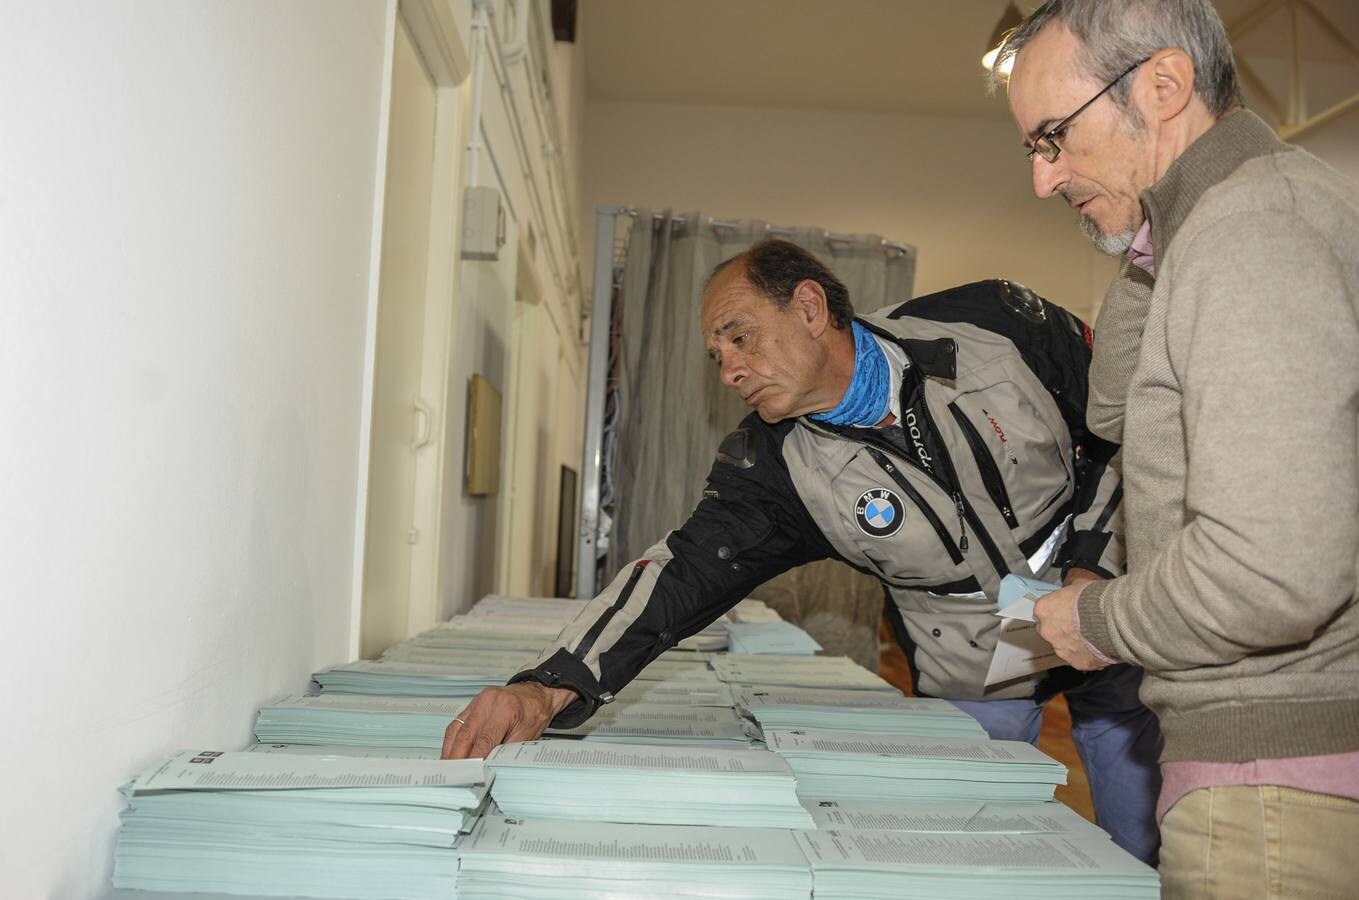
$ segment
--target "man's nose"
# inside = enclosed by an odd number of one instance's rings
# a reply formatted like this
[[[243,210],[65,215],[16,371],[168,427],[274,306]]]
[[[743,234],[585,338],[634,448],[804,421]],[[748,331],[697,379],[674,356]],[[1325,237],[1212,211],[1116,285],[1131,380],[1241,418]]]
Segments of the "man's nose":
[[[1033,157],[1032,168],[1033,189],[1036,196],[1040,199],[1046,199],[1059,192],[1069,179],[1063,156],[1059,156],[1055,162],[1049,162],[1039,154],[1035,153]]]
[[[736,388],[749,374],[739,353],[729,351],[721,354],[720,373],[722,383],[726,386]]]

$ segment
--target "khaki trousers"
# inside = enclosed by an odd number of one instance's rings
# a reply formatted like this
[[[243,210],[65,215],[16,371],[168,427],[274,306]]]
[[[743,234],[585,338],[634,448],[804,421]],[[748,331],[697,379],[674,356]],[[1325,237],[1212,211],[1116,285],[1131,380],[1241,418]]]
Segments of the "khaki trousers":
[[[1161,824],[1162,844],[1159,869],[1162,881],[1163,900],[1281,898],[1341,898],[1349,900],[1359,897],[1359,802],[1279,786],[1230,786],[1198,789],[1182,797],[1165,816]]]

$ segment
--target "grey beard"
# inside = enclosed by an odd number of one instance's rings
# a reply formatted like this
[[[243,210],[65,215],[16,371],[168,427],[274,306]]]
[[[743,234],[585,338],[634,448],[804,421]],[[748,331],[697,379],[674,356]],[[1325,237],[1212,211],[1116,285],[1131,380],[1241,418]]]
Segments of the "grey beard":
[[[1113,235],[1102,232],[1092,218],[1082,215],[1079,218],[1079,226],[1084,235],[1094,244],[1099,251],[1106,255],[1114,257],[1125,255],[1130,248],[1136,236],[1136,230],[1126,229]]]

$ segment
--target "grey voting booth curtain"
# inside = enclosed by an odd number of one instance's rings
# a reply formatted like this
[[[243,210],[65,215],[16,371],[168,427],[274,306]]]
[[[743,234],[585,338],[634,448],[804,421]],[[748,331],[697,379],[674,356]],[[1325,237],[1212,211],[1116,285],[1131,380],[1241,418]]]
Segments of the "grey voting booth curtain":
[[[916,253],[886,248],[883,239],[874,235],[829,236],[820,229],[773,229],[759,220],[717,224],[698,214],[674,215],[638,210],[628,238],[618,308],[617,427],[612,448],[614,525],[606,571],[609,576],[685,519],[699,499],[718,443],[749,412],[736,394],[719,383],[716,368],[708,358],[697,324],[703,281],[715,265],[767,237],[776,236],[796,243],[817,255],[847,286],[857,312],[868,312],[911,297]],[[769,582],[752,594],[810,632],[830,654],[845,654],[877,670],[877,628],[884,596],[877,582],[838,562],[826,561],[799,568]]]

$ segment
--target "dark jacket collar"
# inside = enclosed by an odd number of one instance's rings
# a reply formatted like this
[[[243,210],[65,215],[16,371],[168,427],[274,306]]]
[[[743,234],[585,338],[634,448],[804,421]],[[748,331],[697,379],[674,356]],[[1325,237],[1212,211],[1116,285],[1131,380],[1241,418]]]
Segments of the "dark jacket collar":
[[[1152,236],[1158,257],[1162,257],[1182,224],[1207,190],[1224,180],[1245,162],[1290,147],[1278,138],[1270,126],[1250,110],[1238,109],[1225,115],[1176,159],[1161,179],[1142,193],[1141,199],[1152,228]]]

